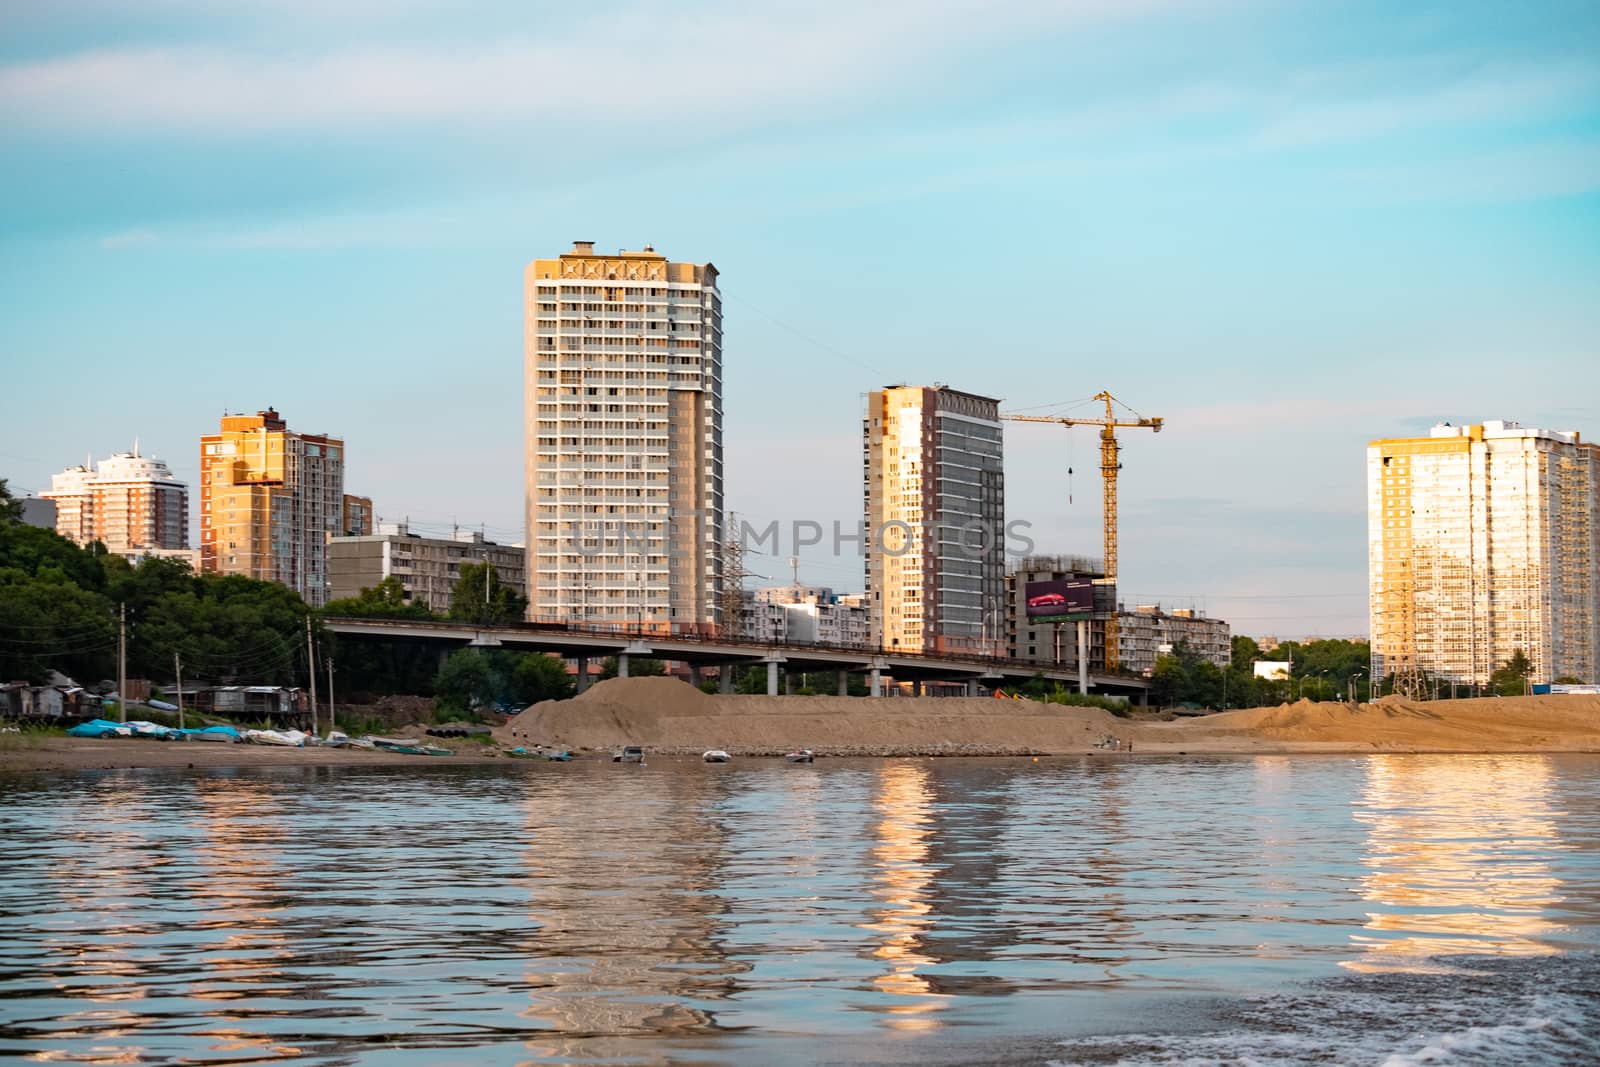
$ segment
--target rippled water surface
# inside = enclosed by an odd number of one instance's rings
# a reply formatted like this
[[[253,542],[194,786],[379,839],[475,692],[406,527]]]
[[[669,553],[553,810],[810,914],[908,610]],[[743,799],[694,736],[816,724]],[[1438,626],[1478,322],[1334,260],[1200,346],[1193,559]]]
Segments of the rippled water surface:
[[[1375,756],[1033,761],[858,761],[529,765],[162,772],[0,776],[0,1056],[103,1063],[488,1064],[553,1063],[1563,1063],[1599,1061],[1600,758]]]

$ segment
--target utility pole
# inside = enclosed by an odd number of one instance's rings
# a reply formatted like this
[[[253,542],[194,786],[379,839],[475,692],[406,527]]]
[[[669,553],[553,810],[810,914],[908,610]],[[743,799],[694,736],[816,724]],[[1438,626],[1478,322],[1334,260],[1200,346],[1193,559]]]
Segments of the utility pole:
[[[326,658],[327,680],[327,696],[329,708],[329,727],[330,733],[335,727],[335,710],[333,680],[333,660],[331,656]]]
[[[174,652],[174,664],[176,679],[176,692],[178,711],[179,729],[183,729],[185,725],[182,687],[181,660],[179,653]]]
[[[305,623],[308,657],[309,692],[312,732],[316,734],[318,713],[317,706],[316,679],[316,662],[311,627],[311,620],[308,612]]]
[[[118,674],[118,694],[119,722],[127,722],[126,668],[125,664],[126,640],[126,605],[124,601],[119,606]]]

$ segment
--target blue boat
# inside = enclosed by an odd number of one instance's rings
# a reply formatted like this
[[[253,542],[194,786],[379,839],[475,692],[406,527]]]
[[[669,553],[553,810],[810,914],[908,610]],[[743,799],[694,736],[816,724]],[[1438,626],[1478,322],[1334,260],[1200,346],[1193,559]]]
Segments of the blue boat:
[[[78,724],[67,731],[69,736],[90,738],[123,737],[132,736],[133,730],[122,724],[102,719],[94,719]]]

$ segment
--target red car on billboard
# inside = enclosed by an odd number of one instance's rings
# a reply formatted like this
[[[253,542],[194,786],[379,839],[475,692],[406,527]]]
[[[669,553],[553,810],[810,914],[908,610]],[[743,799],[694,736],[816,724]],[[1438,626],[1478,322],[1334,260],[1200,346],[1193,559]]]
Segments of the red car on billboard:
[[[1024,592],[1027,618],[1074,617],[1091,615],[1094,609],[1093,584],[1085,579],[1039,581],[1027,583]]]

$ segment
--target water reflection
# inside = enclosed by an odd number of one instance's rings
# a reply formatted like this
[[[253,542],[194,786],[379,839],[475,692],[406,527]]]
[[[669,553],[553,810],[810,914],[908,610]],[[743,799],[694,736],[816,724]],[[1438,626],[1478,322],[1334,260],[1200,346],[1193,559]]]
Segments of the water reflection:
[[[194,871],[185,889],[196,911],[194,927],[202,939],[193,949],[205,963],[201,975],[188,986],[188,995],[196,1000],[224,1004],[295,995],[286,981],[285,968],[292,955],[290,934],[283,929],[288,872],[277,857],[285,839],[285,813],[273,787],[264,780],[224,776],[195,779],[193,800],[199,835],[194,844]],[[300,1050],[263,1033],[253,1022],[254,1013],[217,1008],[209,1035],[220,1040],[209,1049],[232,1056],[269,1057],[297,1055]]]
[[[872,921],[861,925],[878,936],[869,956],[885,963],[887,968],[871,979],[875,988],[896,998],[880,1008],[890,1016],[890,1025],[900,1029],[925,1029],[938,1024],[926,1014],[942,1009],[948,1002],[918,970],[929,967],[936,961],[924,951],[924,942],[934,923],[929,899],[936,871],[929,863],[930,836],[934,833],[933,804],[926,770],[920,764],[898,763],[886,766],[878,777],[878,789],[873,801],[875,844],[871,851],[872,863],[870,895],[880,903],[870,911]]]
[[[553,776],[534,782],[522,807],[530,921],[537,927],[526,972],[530,1004],[523,1016],[551,1034],[525,1045],[534,1058],[608,1059],[622,1055],[638,1034],[681,1034],[715,1030],[717,1020],[708,1005],[726,997],[743,966],[727,959],[720,946],[722,904],[716,895],[726,832],[711,814],[724,777],[714,774],[668,775],[626,764],[612,769],[605,805],[596,805],[592,789],[573,790]]]
[[[922,1050],[1049,1032],[1076,1007],[1128,1005],[1145,997],[1279,988],[1356,956],[1357,969],[1416,969],[1426,954],[1591,949],[1600,939],[1600,758],[1386,757],[993,761],[831,760],[808,767],[750,761],[719,768],[684,759],[636,769],[603,763],[220,774],[159,773],[0,781],[0,1060],[337,1064],[578,1062],[661,1063],[917,1062]]]
[[[1462,953],[1534,955],[1557,951],[1543,939],[1563,930],[1547,913],[1561,901],[1562,884],[1548,857],[1566,847],[1557,835],[1549,759],[1540,756],[1444,757],[1377,756],[1366,760],[1366,780],[1354,816],[1369,829],[1360,894],[1381,909],[1368,913],[1367,934],[1351,935],[1364,954],[1343,965],[1358,972],[1436,969],[1444,965],[1428,957]]]
[[[93,1035],[97,1061],[109,1063],[140,1063],[146,1047],[133,1041],[151,1020],[143,1008],[160,959],[152,941],[160,927],[147,919],[145,907],[162,866],[170,861],[142,828],[149,825],[147,803],[137,778],[103,781],[68,800],[54,847],[60,857],[43,866],[51,899],[57,904],[43,940],[50,982],[61,995],[93,1006],[61,1013],[52,1026],[52,1036],[61,1041]],[[52,1049],[29,1058],[44,1062],[75,1058]],[[105,819],[106,805],[112,797],[121,816],[115,822]]]

